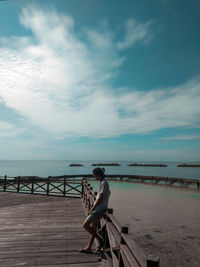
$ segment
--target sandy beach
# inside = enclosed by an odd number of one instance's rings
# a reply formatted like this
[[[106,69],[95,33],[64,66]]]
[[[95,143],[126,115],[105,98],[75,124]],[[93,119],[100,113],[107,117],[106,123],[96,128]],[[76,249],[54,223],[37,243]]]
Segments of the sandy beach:
[[[200,204],[200,191],[199,193],[185,189],[171,187],[146,185],[127,183],[116,183],[110,182],[110,185],[112,193],[110,199],[110,207],[114,209],[114,214],[120,222],[122,226],[128,226],[130,235],[142,249],[146,255],[158,255],[160,258],[160,267],[166,267],[170,266],[177,267],[189,267],[200,266],[200,214],[199,210]]]

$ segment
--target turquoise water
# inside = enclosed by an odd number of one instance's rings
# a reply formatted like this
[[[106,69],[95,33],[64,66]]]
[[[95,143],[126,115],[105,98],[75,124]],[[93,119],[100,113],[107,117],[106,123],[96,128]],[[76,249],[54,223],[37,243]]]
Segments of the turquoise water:
[[[43,177],[50,176],[62,175],[79,174],[91,174],[94,167],[90,164],[100,162],[98,161],[81,161],[47,160],[42,161],[32,160],[0,160],[0,176],[6,175],[11,176],[39,176]],[[200,179],[200,168],[181,168],[175,166],[180,162],[151,162],[154,163],[164,163],[168,165],[168,167],[130,167],[126,166],[131,162],[129,161],[117,161],[122,166],[109,166],[105,167],[106,173],[109,174],[131,174],[136,175],[159,176],[170,177],[189,178],[193,178]],[[68,167],[72,163],[80,163],[84,165],[83,167]]]
[[[167,187],[151,186],[143,184],[139,184],[123,182],[119,182],[109,181],[109,184],[111,192],[111,200],[113,196],[113,194],[117,194],[120,190],[120,192],[124,191],[128,194],[133,194],[137,192],[141,192],[144,194],[149,192],[158,197],[159,195],[163,198],[169,199],[176,199],[178,200],[182,198],[189,199],[195,199],[199,201],[200,201],[200,194],[197,192],[181,190],[177,190],[177,188],[171,187]],[[90,183],[93,188],[93,190],[98,192],[99,188],[99,182],[95,181],[90,181]]]

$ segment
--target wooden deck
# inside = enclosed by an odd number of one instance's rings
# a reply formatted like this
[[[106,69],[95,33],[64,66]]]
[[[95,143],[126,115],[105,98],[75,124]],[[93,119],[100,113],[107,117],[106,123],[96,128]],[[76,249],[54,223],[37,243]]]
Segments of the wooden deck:
[[[98,261],[98,254],[83,254],[78,252],[78,249],[86,244],[88,240],[88,235],[81,226],[85,216],[80,198],[70,198],[25,194],[0,192],[0,266],[7,267],[23,266],[28,267],[34,267],[39,266],[43,267],[52,266],[62,267],[64,266],[83,267],[102,266],[102,263]]]

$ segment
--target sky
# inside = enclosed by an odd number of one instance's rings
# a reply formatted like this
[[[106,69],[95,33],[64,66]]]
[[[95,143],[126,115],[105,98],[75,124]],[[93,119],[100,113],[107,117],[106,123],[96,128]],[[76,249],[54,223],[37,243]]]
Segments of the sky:
[[[45,160],[88,160],[173,161],[200,161],[200,16],[200,0],[133,0],[120,1],[116,0],[9,0],[0,2],[0,156],[0,160],[28,159]]]

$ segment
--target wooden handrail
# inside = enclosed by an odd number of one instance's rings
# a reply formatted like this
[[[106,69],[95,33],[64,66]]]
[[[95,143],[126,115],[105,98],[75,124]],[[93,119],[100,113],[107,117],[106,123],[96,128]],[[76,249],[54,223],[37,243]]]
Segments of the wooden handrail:
[[[7,177],[6,174],[4,178],[0,178],[0,191],[9,192],[26,193],[35,194],[39,194],[51,196],[68,196],[79,197],[79,199],[82,195],[82,179],[71,180],[66,178],[67,177],[62,178],[46,177],[48,178],[34,177],[33,176],[27,177]]]
[[[100,220],[98,230],[101,234],[104,239],[105,246],[104,247],[104,255],[108,262],[110,266],[116,266],[133,267],[131,266],[140,267],[159,267],[159,257],[150,258],[145,256],[142,251],[135,242],[128,234],[128,227],[122,227],[118,221],[113,214],[113,210],[108,210],[104,216]],[[83,179],[83,193],[82,198],[85,205],[86,210],[89,210],[93,204],[95,200],[95,195],[88,182],[86,179]]]

